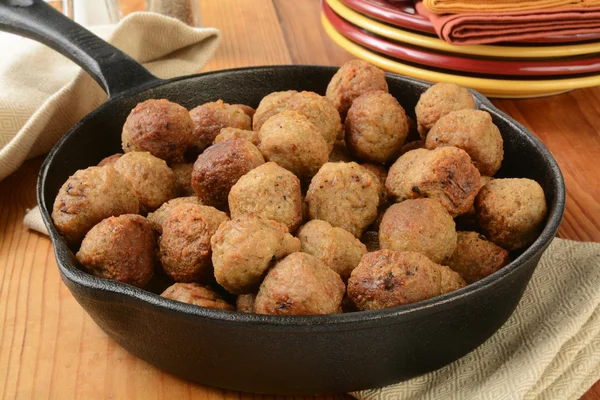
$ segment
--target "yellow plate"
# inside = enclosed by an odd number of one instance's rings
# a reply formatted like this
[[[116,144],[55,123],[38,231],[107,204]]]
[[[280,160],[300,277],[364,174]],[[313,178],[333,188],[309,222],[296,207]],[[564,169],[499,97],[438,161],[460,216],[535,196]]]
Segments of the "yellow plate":
[[[479,78],[432,71],[408,65],[372,52],[346,38],[335,29],[322,13],[321,18],[323,27],[332,40],[347,51],[357,57],[367,61],[385,70],[427,81],[438,82],[452,82],[462,86],[474,89],[490,97],[532,97],[545,96],[576,89],[600,85],[600,75],[561,79],[545,80],[512,80]]]
[[[512,46],[500,46],[480,45],[456,46],[439,39],[407,31],[372,20],[342,4],[339,0],[324,0],[335,12],[348,21],[368,31],[384,37],[412,45],[445,52],[503,58],[558,58],[595,53],[600,52],[600,42],[573,45],[528,47]]]

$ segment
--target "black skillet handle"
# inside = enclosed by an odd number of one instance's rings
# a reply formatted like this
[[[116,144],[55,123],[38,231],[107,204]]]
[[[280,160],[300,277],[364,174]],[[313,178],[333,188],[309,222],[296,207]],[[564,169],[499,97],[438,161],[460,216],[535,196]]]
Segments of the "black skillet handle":
[[[129,89],[160,81],[140,64],[124,53],[65,16],[41,0],[0,0],[0,30],[23,36],[40,42],[59,52],[79,65],[99,83],[110,97]]]

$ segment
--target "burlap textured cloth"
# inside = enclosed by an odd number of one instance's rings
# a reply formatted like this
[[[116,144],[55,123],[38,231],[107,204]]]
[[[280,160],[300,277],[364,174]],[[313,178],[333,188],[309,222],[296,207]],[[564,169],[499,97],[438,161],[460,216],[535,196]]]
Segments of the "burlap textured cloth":
[[[500,330],[476,350],[459,360],[439,370],[389,387],[353,393],[360,400],[410,400],[458,399],[462,400],[545,399],[567,400],[580,398],[600,377],[600,243],[587,243],[555,239],[543,256],[515,312]]]
[[[511,12],[531,10],[540,10],[554,8],[562,8],[593,7],[600,6],[600,0],[424,0],[424,4],[427,9],[437,14],[446,14],[500,12]]]

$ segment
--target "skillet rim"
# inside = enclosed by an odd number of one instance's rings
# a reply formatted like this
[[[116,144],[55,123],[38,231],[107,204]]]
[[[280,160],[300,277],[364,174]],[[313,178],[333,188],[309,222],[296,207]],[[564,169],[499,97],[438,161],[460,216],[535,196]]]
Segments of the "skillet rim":
[[[415,303],[385,309],[336,314],[305,316],[285,316],[250,314],[206,308],[171,300],[137,287],[92,275],[82,271],[70,262],[70,250],[54,226],[47,208],[44,190],[49,168],[54,164],[56,154],[69,137],[104,108],[121,99],[146,90],[161,87],[176,82],[200,77],[224,75],[237,72],[250,73],[275,69],[336,71],[339,66],[295,65],[269,65],[235,68],[202,73],[165,80],[159,79],[129,89],[108,100],[83,118],[66,133],[56,144],[45,159],[40,171],[37,184],[37,198],[43,220],[53,245],[59,271],[63,279],[88,290],[105,292],[118,296],[124,296],[141,304],[149,305],[163,312],[174,312],[186,317],[197,318],[199,322],[234,324],[244,327],[310,331],[311,333],[335,330],[358,330],[367,328],[364,324],[379,323],[394,324],[437,313],[457,302],[465,300],[491,288],[506,279],[531,262],[536,262],[554,238],[563,217],[566,197],[564,180],[558,164],[546,146],[525,127],[497,108],[485,96],[473,90],[469,90],[479,104],[479,109],[489,112],[506,123],[536,149],[547,162],[555,185],[554,200],[550,207],[545,227],[534,243],[502,269],[484,279],[452,292]],[[386,77],[413,85],[417,84],[424,89],[433,83],[393,73],[386,73]],[[348,329],[349,324],[356,324],[355,329]]]

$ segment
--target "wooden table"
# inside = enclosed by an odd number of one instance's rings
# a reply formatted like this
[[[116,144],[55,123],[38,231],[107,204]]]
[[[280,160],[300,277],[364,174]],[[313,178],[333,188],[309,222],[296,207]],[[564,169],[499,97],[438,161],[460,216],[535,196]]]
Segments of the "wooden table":
[[[129,354],[104,334],[76,302],[60,280],[51,244],[47,237],[27,230],[22,224],[25,211],[35,205],[35,183],[42,159],[35,159],[27,162],[14,174],[0,184],[0,398],[64,399],[79,398],[150,399],[161,398],[193,399],[275,398],[271,396],[249,395],[209,388],[186,382],[163,372]],[[223,34],[223,41],[215,57],[206,67],[205,71],[243,66],[270,64],[322,64],[339,65],[352,57],[328,39],[319,24],[319,4],[317,0],[201,0],[200,5],[203,25],[218,27]],[[539,99],[493,101],[497,106],[524,124],[542,140],[554,154],[564,173],[567,187],[567,207],[564,220],[559,230],[559,237],[588,241],[600,241],[600,155],[600,87]],[[144,0],[121,0],[125,13],[141,9]],[[600,399],[600,381],[583,396],[585,400]],[[341,394],[325,397],[329,399],[350,398]]]

